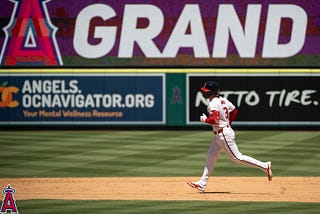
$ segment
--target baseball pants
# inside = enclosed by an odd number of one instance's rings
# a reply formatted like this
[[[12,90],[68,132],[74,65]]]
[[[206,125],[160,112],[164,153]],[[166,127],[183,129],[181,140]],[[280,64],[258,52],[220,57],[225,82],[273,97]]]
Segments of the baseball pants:
[[[257,168],[265,172],[268,168],[267,162],[262,162],[256,159],[246,155],[243,155],[239,150],[237,145],[235,141],[235,133],[233,129],[229,126],[223,128],[222,132],[215,135],[210,146],[207,157],[206,164],[204,168],[203,174],[200,180],[200,184],[205,185],[207,184],[209,176],[211,175],[213,171],[218,157],[222,150],[223,150],[232,161],[238,164],[242,164],[251,167]]]

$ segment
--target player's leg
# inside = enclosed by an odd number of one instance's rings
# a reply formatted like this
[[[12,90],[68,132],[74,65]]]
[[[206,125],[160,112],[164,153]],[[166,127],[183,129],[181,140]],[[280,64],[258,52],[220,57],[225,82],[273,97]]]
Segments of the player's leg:
[[[204,183],[208,181],[209,176],[211,175],[213,171],[217,160],[220,153],[221,153],[222,149],[218,142],[216,137],[214,137],[212,142],[208,151],[206,162],[204,169],[203,174],[201,178],[201,179]]]
[[[220,145],[218,144],[217,139],[218,138],[214,137],[212,142],[208,151],[206,162],[203,172],[203,173],[199,181],[194,182],[190,181],[188,183],[191,187],[196,188],[201,191],[205,191],[208,181],[209,177],[212,173],[213,171],[218,157],[221,152],[222,149]]]
[[[219,142],[222,146],[227,155],[231,158],[230,159],[236,163],[242,164],[251,167],[257,168],[267,173],[269,179],[270,181],[272,177],[271,166],[271,162],[263,162],[252,157],[245,155],[242,154],[239,150],[237,145],[235,141],[235,136],[234,131],[230,128],[228,129],[224,129],[224,132],[219,134]]]

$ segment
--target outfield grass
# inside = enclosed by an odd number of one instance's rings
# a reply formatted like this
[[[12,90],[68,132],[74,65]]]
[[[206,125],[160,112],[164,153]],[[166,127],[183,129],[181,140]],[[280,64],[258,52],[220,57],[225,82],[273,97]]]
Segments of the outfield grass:
[[[130,176],[201,176],[207,152],[212,136],[211,131],[36,131],[0,131],[0,178],[33,177],[101,177]],[[152,201],[80,201],[42,200],[17,201],[19,213],[138,213],[254,213],[263,211],[263,213],[318,213],[320,209],[320,203],[296,203],[218,202]],[[237,142],[241,152],[261,160],[271,160],[273,164],[273,172],[275,176],[320,176],[320,146],[320,132],[294,131],[237,131]],[[214,176],[266,176],[258,170],[235,164],[228,159],[223,153],[219,158]]]
[[[31,131],[16,131],[12,132],[0,132],[0,177],[83,177],[138,176],[197,176],[201,174],[212,135],[210,131],[41,131],[37,132]],[[319,145],[320,139],[320,132],[305,132],[237,131],[237,142],[241,152],[254,157],[263,161],[270,159],[273,163],[273,171],[276,176],[320,176],[320,149]],[[223,152],[218,160],[214,176],[266,176],[257,170],[233,164]]]
[[[58,214],[62,213],[67,214],[90,213],[99,214],[174,214],[180,213],[187,214],[200,213],[205,214],[209,213],[218,214],[255,214],[260,213],[267,214],[271,213],[284,214],[318,214],[320,206],[319,203],[289,203],[267,202],[227,202],[205,201],[201,202],[179,201],[101,201],[72,201],[50,200],[32,200],[28,201],[20,201],[17,205],[20,213],[35,214]]]

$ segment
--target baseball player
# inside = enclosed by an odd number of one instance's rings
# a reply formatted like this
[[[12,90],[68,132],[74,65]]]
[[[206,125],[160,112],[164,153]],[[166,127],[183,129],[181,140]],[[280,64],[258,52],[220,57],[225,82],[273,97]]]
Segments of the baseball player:
[[[271,162],[262,162],[258,160],[248,156],[242,154],[239,150],[235,141],[235,131],[231,128],[231,124],[234,120],[237,114],[237,110],[231,102],[225,98],[219,96],[220,87],[217,83],[212,81],[207,81],[201,89],[202,95],[210,101],[207,107],[209,118],[204,114],[200,117],[200,121],[211,125],[213,129],[215,135],[210,146],[208,153],[206,162],[202,176],[199,181],[194,182],[190,181],[187,182],[188,185],[200,191],[205,192],[208,181],[209,176],[211,175],[214,169],[216,161],[219,155],[222,150],[230,157],[230,159],[236,163],[242,164],[250,167],[254,167],[264,171],[267,175],[270,182],[272,179]]]

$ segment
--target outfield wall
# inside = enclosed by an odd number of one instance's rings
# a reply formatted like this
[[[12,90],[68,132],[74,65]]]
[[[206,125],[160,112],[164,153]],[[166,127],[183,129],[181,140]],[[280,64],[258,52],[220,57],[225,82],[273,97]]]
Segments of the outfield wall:
[[[234,126],[320,126],[319,104],[320,100],[320,69],[314,69],[176,69],[144,69],[6,69],[2,69],[0,74],[2,95],[0,105],[0,124],[5,125],[103,125],[111,126],[124,125],[185,126],[195,126],[200,125],[199,116],[206,111],[207,100],[203,98],[199,90],[205,81],[211,80],[219,82],[221,86],[221,95],[232,101],[240,110]]]

